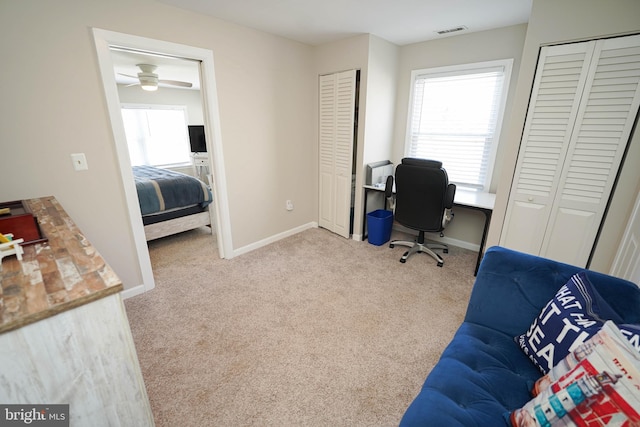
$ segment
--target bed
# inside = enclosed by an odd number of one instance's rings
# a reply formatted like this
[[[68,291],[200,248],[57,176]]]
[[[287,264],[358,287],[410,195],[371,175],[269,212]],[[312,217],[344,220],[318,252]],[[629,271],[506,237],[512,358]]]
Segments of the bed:
[[[209,211],[213,198],[211,191],[205,183],[198,179],[182,173],[150,166],[133,166],[133,173],[147,241],[156,239],[200,227],[211,225],[211,217]]]

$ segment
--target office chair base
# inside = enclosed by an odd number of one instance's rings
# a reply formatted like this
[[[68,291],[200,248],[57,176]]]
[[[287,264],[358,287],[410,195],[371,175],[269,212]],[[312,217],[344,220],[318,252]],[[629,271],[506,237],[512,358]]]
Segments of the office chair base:
[[[404,253],[400,260],[401,263],[405,263],[408,258],[415,253],[424,253],[429,255],[434,258],[437,262],[437,267],[442,267],[444,263],[443,259],[440,255],[433,251],[433,249],[441,249],[444,253],[448,253],[448,249],[447,245],[435,243],[425,244],[427,243],[420,243],[413,241],[405,241],[398,240],[390,242],[389,247],[394,249],[395,245],[406,246],[410,248],[407,252]]]

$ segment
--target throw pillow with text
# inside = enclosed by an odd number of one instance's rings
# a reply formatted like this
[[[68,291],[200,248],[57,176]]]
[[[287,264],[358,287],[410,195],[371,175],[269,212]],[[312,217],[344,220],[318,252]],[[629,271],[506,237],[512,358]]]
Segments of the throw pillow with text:
[[[583,343],[600,330],[606,320],[612,320],[618,324],[623,321],[598,293],[592,285],[585,272],[580,272],[571,277],[569,281],[559,289],[553,299],[548,302],[539,315],[533,322],[527,332],[515,338],[519,346],[544,375],[554,366],[578,346]]]

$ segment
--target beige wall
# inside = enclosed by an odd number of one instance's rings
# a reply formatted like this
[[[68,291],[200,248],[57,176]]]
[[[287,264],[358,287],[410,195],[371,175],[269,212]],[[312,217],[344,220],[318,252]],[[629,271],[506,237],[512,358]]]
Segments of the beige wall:
[[[404,46],[400,48],[395,126],[392,161],[397,165],[404,156],[405,136],[406,132],[412,70],[495,60],[514,58],[509,94],[507,101],[503,123],[508,124],[513,101],[513,91],[516,85],[527,26],[523,24],[499,29],[456,36]],[[484,214],[470,209],[455,208],[455,220],[449,224],[445,233],[448,238],[476,245],[480,244],[485,218]],[[499,177],[504,164],[504,147],[508,146],[507,137],[503,131],[500,137],[491,187],[491,191],[495,191],[497,186],[497,177]]]
[[[0,156],[4,163],[0,171],[0,201],[54,195],[123,280],[127,289],[141,284],[141,274],[128,218],[112,133],[91,32],[93,27],[209,49],[214,53],[220,110],[222,141],[226,165],[233,243],[235,249],[316,220],[315,155],[312,99],[316,89],[311,47],[281,38],[168,6],[152,0],[62,0],[53,2],[32,0],[16,1],[1,0],[0,5],[0,49],[3,81],[10,83],[0,85]],[[74,172],[69,154],[84,151],[89,165],[89,171]],[[286,212],[285,199],[294,200],[295,211]]]
[[[505,128],[507,145],[503,147],[505,151],[503,163],[504,167],[499,179],[496,205],[489,234],[488,245],[498,244],[517,156],[517,152],[523,127],[540,45],[584,40],[608,36],[640,32],[640,3],[636,0],[565,0],[561,1],[549,0],[534,0],[525,42],[520,71],[514,96],[511,118]],[[606,218],[603,231],[591,267],[602,272],[608,272],[640,186],[640,138],[636,135],[633,139],[609,213]]]
[[[397,68],[399,47],[376,36],[370,36],[368,54],[368,75],[366,91],[366,102],[365,115],[360,115],[361,119],[359,125],[363,127],[364,137],[359,147],[356,169],[357,173],[354,212],[354,239],[362,239],[364,204],[364,194],[363,190],[365,166],[369,163],[384,160],[390,160],[392,156],[392,146],[397,79]],[[378,200],[368,199],[374,202],[374,209],[382,207],[385,199],[378,194]]]
[[[363,157],[360,163],[360,170],[363,171],[366,164],[383,160],[390,160],[392,156],[392,146],[398,73],[397,67],[400,47],[375,36],[371,36],[369,44],[367,94],[365,132],[365,145],[363,149]]]
[[[372,141],[371,151],[358,146],[358,158],[362,165],[388,152],[395,164],[402,156],[411,69],[514,57],[512,84],[516,85],[509,98],[494,182],[499,194],[489,244],[498,242],[539,45],[640,30],[640,2],[633,0],[563,0],[535,0],[530,24],[441,39],[398,48],[374,36],[362,35],[316,48],[148,0],[59,0],[55,2],[0,0],[0,47],[3,81],[10,83],[0,85],[0,159],[0,201],[54,194],[130,289],[142,281],[130,225],[91,31],[93,27],[209,49],[214,55],[220,112],[222,143],[226,165],[233,244],[235,250],[317,220],[317,74],[360,68],[362,82],[359,141]],[[634,139],[598,252],[613,252],[638,188],[638,138]],[[473,243],[479,242],[482,216],[460,210],[447,236]],[[380,105],[394,96],[389,84],[397,72],[395,118],[383,124],[372,122],[394,108]],[[84,151],[89,162],[89,171],[74,172],[69,154]],[[286,212],[284,200],[294,201],[294,212]],[[390,134],[392,141],[390,148],[383,144]],[[367,91],[368,84],[384,92]],[[397,69],[392,62],[397,54]]]

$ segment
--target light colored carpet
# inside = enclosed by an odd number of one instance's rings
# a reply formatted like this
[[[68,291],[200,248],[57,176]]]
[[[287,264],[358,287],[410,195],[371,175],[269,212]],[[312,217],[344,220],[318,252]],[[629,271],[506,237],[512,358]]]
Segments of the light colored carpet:
[[[430,256],[417,253],[404,265],[398,261],[405,249],[347,240],[322,229],[311,229],[231,260],[218,260],[215,239],[204,228],[149,243],[156,289],[124,301],[157,426],[396,426],[462,320],[474,279],[475,252],[451,246],[441,269]]]

